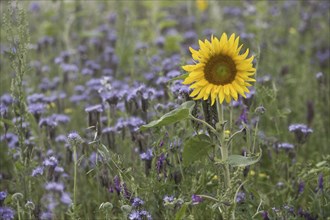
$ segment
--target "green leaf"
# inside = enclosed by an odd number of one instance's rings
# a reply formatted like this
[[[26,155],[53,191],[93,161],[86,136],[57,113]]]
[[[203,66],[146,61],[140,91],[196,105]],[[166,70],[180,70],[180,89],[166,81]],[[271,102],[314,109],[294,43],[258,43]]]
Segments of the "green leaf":
[[[208,155],[208,151],[210,150],[213,145],[210,140],[208,136],[204,134],[200,134],[193,137],[189,139],[184,142],[183,155],[182,153],[184,167],[185,166],[189,165],[195,161],[199,160],[204,157]]]
[[[172,82],[178,80],[183,80],[187,78],[189,74],[190,73],[187,73],[180,75],[169,80],[168,82]]]
[[[259,153],[255,156],[250,157],[246,157],[239,155],[230,155],[228,158],[228,163],[233,166],[236,167],[243,167],[257,163],[261,158],[262,154],[261,148]]]
[[[7,126],[12,126],[13,128],[14,125],[12,121],[4,118],[0,118],[0,122],[4,122],[2,123],[9,125]]]
[[[157,120],[155,120],[146,125],[141,126],[140,129],[140,130],[144,130],[148,128],[164,126],[169,125],[188,118],[191,111],[195,104],[195,102],[193,101],[190,101],[183,103],[181,106],[176,109],[172,110],[172,111],[167,113]]]
[[[183,204],[179,211],[177,212],[175,216],[175,220],[182,220],[184,218],[187,207],[187,204]]]

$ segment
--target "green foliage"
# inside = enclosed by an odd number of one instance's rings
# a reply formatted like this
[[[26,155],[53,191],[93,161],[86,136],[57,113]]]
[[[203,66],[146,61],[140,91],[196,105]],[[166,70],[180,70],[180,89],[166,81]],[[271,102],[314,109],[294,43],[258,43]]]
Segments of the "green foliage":
[[[260,153],[259,153],[255,156],[248,157],[239,155],[230,155],[228,158],[228,163],[234,167],[243,167],[255,164],[256,163],[260,160],[262,156],[262,152],[260,148]]]
[[[159,127],[169,125],[180,121],[185,119],[189,118],[190,113],[195,105],[195,102],[193,101],[187,101],[189,102],[182,103],[181,106],[165,114],[160,118],[157,120],[153,121],[146,125],[141,126],[140,129],[140,130],[144,130],[148,128]]]
[[[184,142],[183,149],[182,158],[183,156],[183,165],[188,166],[192,163],[207,157],[208,153],[212,148],[213,144],[208,136],[204,134],[200,134],[188,139]]]

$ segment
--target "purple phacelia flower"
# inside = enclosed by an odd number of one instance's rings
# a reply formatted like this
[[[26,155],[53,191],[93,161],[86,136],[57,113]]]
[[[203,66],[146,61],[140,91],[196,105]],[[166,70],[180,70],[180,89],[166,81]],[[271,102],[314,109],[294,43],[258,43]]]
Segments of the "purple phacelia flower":
[[[264,211],[261,213],[263,220],[270,220],[268,216],[268,212],[266,211]]]
[[[62,193],[64,189],[64,185],[61,183],[54,182],[50,182],[45,184],[45,189],[49,191],[61,192]]]
[[[70,121],[70,117],[64,114],[54,114],[49,117],[58,123],[65,124],[69,122]]]
[[[45,95],[43,94],[35,93],[27,97],[27,100],[29,104],[36,103],[43,103],[44,101]]]
[[[28,109],[29,112],[34,115],[39,115],[45,112],[46,110],[46,105],[42,103],[31,103],[33,104],[29,104]]]
[[[195,205],[196,205],[202,202],[203,200],[203,198],[197,195],[193,194],[191,198],[192,200],[192,204]]]
[[[40,128],[44,126],[49,128],[53,128],[57,127],[58,123],[49,117],[45,117],[47,118],[41,118],[38,125],[39,125]]]
[[[121,188],[120,181],[121,183],[119,176],[116,175],[114,178],[113,183],[114,181],[114,187],[118,194],[120,194],[121,190]]]
[[[142,220],[142,218],[140,216],[140,212],[135,210],[131,212],[128,217],[129,217],[130,220]]]
[[[60,199],[63,204],[68,205],[72,204],[72,201],[70,197],[70,194],[66,192],[63,192],[61,196],[61,199]]]
[[[15,214],[14,210],[10,209],[12,208],[6,207],[0,207],[0,219],[3,220],[10,220],[14,219]]]
[[[287,205],[284,205],[283,208],[289,212],[289,213],[294,214],[294,208]]]
[[[39,175],[43,175],[44,169],[43,167],[39,166],[40,167],[36,167],[32,172],[32,176],[34,177]]]
[[[46,159],[43,161],[43,165],[47,167],[56,167],[58,163],[58,161],[54,156],[50,156],[52,157]]]
[[[298,143],[302,143],[301,144],[306,142],[307,138],[313,131],[313,130],[306,125],[302,124],[291,124],[289,127],[289,131],[294,133],[297,141]]]
[[[318,189],[322,191],[323,189],[323,180],[324,182],[323,178],[323,174],[321,173],[318,178]]]
[[[55,142],[60,143],[66,143],[67,139],[65,135],[61,134],[62,135],[58,135],[55,139]]]
[[[53,215],[52,212],[48,211],[41,213],[40,218],[42,220],[52,220],[53,219]]]
[[[0,98],[0,102],[6,106],[8,106],[14,102],[14,100],[10,94],[6,93],[7,94],[3,94]]]
[[[158,158],[156,164],[157,172],[160,173],[161,173],[162,167],[163,169],[164,162],[166,159],[165,154],[162,153]]]
[[[248,112],[246,107],[245,106],[242,110],[242,111],[239,117],[238,122],[240,122],[246,124],[248,123]]]
[[[5,191],[1,191],[0,194],[0,201],[1,201],[5,200],[7,196],[7,192]]]
[[[140,158],[143,160],[152,160],[153,156],[153,152],[152,149],[149,149],[145,152],[140,154]]]
[[[238,192],[237,196],[236,197],[236,203],[243,203],[244,202],[246,198],[246,194],[243,192]]]
[[[278,149],[290,150],[294,149],[294,145],[293,145],[289,143],[283,142],[285,143],[278,143],[277,146]]]
[[[150,213],[145,210],[141,210],[140,213],[140,217],[144,217],[148,219],[146,220],[152,220],[152,218],[150,214]]]
[[[68,143],[72,145],[79,144],[83,142],[83,139],[81,137],[77,132],[73,131],[74,132],[69,133],[67,139]]]
[[[163,199],[164,203],[172,203],[174,200],[174,196],[169,196],[165,195]]]
[[[136,197],[132,199],[132,203],[131,201],[133,207],[139,207],[143,205],[144,203],[145,202],[141,199],[137,197]]]
[[[305,183],[304,182],[300,182],[298,186],[298,194],[299,194],[303,193],[305,185]]]

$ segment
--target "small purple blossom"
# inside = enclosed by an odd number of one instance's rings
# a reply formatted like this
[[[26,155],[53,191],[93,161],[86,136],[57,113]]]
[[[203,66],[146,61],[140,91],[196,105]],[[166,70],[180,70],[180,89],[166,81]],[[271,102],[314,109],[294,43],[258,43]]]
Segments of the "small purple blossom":
[[[0,194],[0,201],[6,200],[5,199],[7,196],[7,192],[5,191],[1,191]]]
[[[174,196],[172,195],[173,196],[169,196],[165,195],[163,199],[164,203],[172,203],[174,200]]]
[[[300,182],[298,186],[298,194],[299,194],[303,193],[305,185],[305,183],[304,182]]]
[[[289,143],[283,142],[285,143],[278,143],[277,146],[278,149],[290,150],[294,149],[294,145],[293,145]]]
[[[152,149],[149,149],[145,152],[140,154],[141,161],[142,160],[152,160],[153,156],[153,152]]]
[[[69,144],[73,145],[78,144],[83,142],[83,140],[78,133],[74,131],[74,132],[69,133],[69,134],[67,138],[67,139],[69,143]]]
[[[203,200],[203,198],[197,195],[193,194],[191,198],[192,200],[192,204],[195,205],[196,205],[202,202]]]
[[[120,181],[120,179],[117,175],[115,176],[113,182],[114,180],[114,187],[118,194],[120,194],[121,190]]]
[[[34,177],[39,175],[43,175],[44,169],[43,167],[39,166],[35,168],[32,172],[32,176]]]
[[[142,220],[142,218],[140,216],[140,212],[135,210],[131,212],[128,217],[129,217],[130,220]]]
[[[0,219],[3,220],[10,220],[14,219],[15,214],[14,210],[10,209],[12,208],[6,207],[0,207],[0,217],[1,217]]]
[[[243,203],[244,202],[246,198],[246,194],[243,192],[238,192],[236,199],[236,203]]]
[[[166,158],[165,154],[162,153],[158,158],[156,164],[157,172],[160,173],[161,173],[161,169],[162,171],[164,164],[164,160],[165,162]]]
[[[309,134],[313,133],[313,130],[306,125],[302,124],[291,124],[289,127],[289,131],[294,133],[297,141],[302,144],[303,143],[305,143]]]
[[[70,197],[70,194],[66,192],[63,192],[61,196],[61,199],[60,199],[63,204],[69,205],[73,202],[72,201]]]
[[[137,197],[135,197],[132,201],[132,206],[135,207],[139,207],[143,205],[144,203],[145,202],[141,199]]]
[[[53,156],[52,156],[48,158],[43,161],[43,165],[47,167],[56,167],[58,163],[58,160]]]
[[[322,191],[323,189],[323,180],[324,182],[323,178],[323,174],[321,173],[318,178],[318,189]]]
[[[42,103],[33,103],[28,106],[28,110],[31,114],[36,115],[40,115],[45,112],[46,109],[46,105]]]
[[[54,182],[50,182],[45,184],[45,189],[49,191],[61,192],[62,193],[64,189],[64,185],[61,183]]]
[[[149,212],[145,211],[146,210],[141,210],[140,213],[140,217],[146,217],[147,219],[148,220],[152,220],[152,218]]]
[[[264,211],[261,213],[263,220],[270,220],[268,216],[268,212],[266,211]]]

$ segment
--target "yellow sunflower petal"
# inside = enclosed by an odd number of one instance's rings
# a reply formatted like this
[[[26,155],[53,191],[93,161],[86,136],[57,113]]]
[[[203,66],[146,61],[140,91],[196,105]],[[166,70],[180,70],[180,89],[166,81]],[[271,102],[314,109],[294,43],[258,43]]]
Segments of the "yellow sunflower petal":
[[[198,100],[203,98],[205,94],[206,87],[203,87],[199,93],[197,97],[196,97],[193,99]]]
[[[195,71],[196,71],[204,67],[205,64],[201,63],[197,63],[199,64],[192,65],[188,65],[182,66],[183,69],[188,72]]]
[[[236,102],[238,98],[238,94],[236,90],[237,89],[234,89],[233,85],[230,85],[229,87],[230,91],[230,95],[233,97]]]
[[[223,88],[223,86],[221,86],[219,90],[219,91],[218,95],[220,104],[222,104],[224,100],[225,96]]]
[[[226,33],[223,33],[220,39],[220,49],[218,49],[222,52],[223,49],[228,42],[228,38]]]
[[[197,87],[199,88],[196,88],[191,92],[190,97],[194,97],[195,96],[201,91],[202,87]]]
[[[231,99],[232,98],[228,95],[226,95],[225,98],[226,102],[229,103],[230,103]]]

